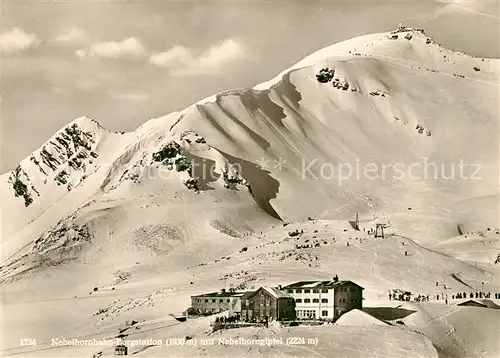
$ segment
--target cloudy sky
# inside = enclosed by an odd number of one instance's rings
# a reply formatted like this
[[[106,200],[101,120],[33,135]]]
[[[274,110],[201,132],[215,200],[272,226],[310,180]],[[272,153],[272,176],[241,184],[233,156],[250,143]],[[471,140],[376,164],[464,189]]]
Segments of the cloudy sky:
[[[1,29],[1,129],[2,173],[12,169],[17,163],[42,144],[57,130],[75,118],[84,115],[93,117],[108,129],[131,131],[148,119],[181,109],[202,98],[230,88],[250,87],[269,79],[310,53],[330,44],[367,33],[391,31],[402,21],[406,26],[424,27],[427,33],[444,46],[486,57],[499,57],[499,34],[498,2],[485,0],[346,0],[313,1],[233,0],[165,1],[143,0],[42,1],[2,0]]]

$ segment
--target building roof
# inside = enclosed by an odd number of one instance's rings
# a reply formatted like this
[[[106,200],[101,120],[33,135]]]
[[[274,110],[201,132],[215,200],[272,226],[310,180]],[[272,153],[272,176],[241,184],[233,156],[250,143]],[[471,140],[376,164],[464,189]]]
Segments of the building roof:
[[[489,308],[496,309],[500,309],[500,306],[495,303],[490,299],[480,299],[479,301]]]
[[[293,297],[284,291],[274,287],[261,287],[265,290],[273,296],[273,297],[278,298],[291,298]]]
[[[249,291],[245,293],[243,294],[245,295],[241,296],[241,299],[242,301],[248,299],[252,294],[256,292],[257,291]]]
[[[342,286],[346,284],[352,284],[361,288],[361,289],[365,289],[363,287],[349,280],[345,280],[337,281],[330,280],[328,281],[301,281],[284,286],[283,289],[292,289],[315,288],[319,289],[326,288],[336,288]]]
[[[487,305],[481,302],[474,300],[468,299],[470,300],[467,300],[457,304],[457,306],[466,306],[470,305],[474,306],[487,307]]]
[[[206,293],[198,295],[191,296],[192,298],[199,297],[239,297],[243,296],[243,295],[248,292],[239,292],[233,291],[235,292],[227,291],[223,292],[219,291],[218,292]]]
[[[284,291],[274,287],[271,287],[263,286],[258,289],[252,292],[248,292],[244,295],[243,295],[241,299],[248,299],[262,289],[268,293],[273,297],[277,299],[286,298],[293,298],[293,297]]]

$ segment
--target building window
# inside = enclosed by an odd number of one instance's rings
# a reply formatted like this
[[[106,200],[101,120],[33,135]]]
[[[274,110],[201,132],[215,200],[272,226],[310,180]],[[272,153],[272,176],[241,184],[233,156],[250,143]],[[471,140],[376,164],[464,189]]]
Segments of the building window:
[[[304,293],[310,293],[310,289],[306,289],[305,288]]]
[[[324,298],[320,300],[322,301],[320,302],[324,303],[328,303],[328,299]]]
[[[356,303],[356,300],[354,299],[352,299],[352,303]]]
[[[210,301],[207,299],[205,299],[205,303],[208,303]]]
[[[230,303],[230,299],[227,299],[227,302]]]
[[[302,299],[298,298],[297,300],[296,298],[296,303],[302,303]]]
[[[319,290],[317,289],[313,289],[313,293],[319,293]]]
[[[323,317],[328,316],[328,311],[326,310],[324,310],[323,309],[322,314]]]
[[[224,302],[223,299],[220,299],[220,303],[223,303]]]
[[[307,310],[306,313],[308,318],[315,318],[316,314],[316,311],[312,310]]]
[[[304,299],[304,303],[310,303],[310,299],[309,298],[305,298],[307,299]]]
[[[313,303],[319,303],[319,299],[315,298],[313,299]]]
[[[217,301],[214,299],[212,299],[212,303],[215,303]]]
[[[324,293],[328,293],[328,289],[322,289],[321,292]]]
[[[356,289],[352,288],[351,287],[350,292],[355,292],[355,290]]]
[[[300,289],[296,289],[296,293],[302,293],[302,290]]]
[[[288,291],[287,289],[287,293],[293,293],[293,289],[289,289]]]

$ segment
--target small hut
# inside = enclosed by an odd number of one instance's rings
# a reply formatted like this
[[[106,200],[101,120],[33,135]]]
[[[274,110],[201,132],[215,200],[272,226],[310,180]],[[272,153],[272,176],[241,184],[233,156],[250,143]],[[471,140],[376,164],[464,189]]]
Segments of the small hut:
[[[115,347],[115,355],[120,356],[124,356],[128,354],[128,348],[124,344],[120,344]]]

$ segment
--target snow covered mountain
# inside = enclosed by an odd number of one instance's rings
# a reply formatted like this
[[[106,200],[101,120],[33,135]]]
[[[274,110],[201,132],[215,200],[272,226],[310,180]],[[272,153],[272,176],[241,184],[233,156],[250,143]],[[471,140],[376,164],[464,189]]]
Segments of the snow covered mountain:
[[[439,246],[445,238],[447,251],[463,257],[463,249],[454,252],[456,236],[499,227],[499,123],[498,100],[500,60],[474,57],[443,48],[418,29],[401,28],[389,33],[371,34],[332,45],[307,57],[271,80],[249,89],[232,90],[209,97],[179,112],[149,120],[132,133],[111,133],[90,118],[82,117],[67,125],[11,172],[2,175],[2,260],[0,279],[5,283],[33,277],[47,268],[73,264],[80,280],[76,290],[92,281],[94,286],[109,279],[113,272],[140,263],[147,265],[136,274],[144,281],[161,272],[184,272],[202,262],[212,262],[247,242],[260,235],[285,222],[298,222],[309,217],[331,220],[349,220],[359,211],[361,217],[388,224],[401,237],[411,237],[422,260],[407,267],[425,272],[424,263],[436,266],[430,275],[404,277],[396,255],[378,258],[395,247],[373,244],[373,256],[363,251],[352,260],[348,273],[356,276],[356,265],[372,260],[375,268],[359,275],[366,278],[385,267],[385,284],[401,282],[420,290],[439,276],[445,281],[457,269],[476,283],[492,278],[490,271],[475,271],[467,264],[427,251],[418,245]],[[497,241],[487,236],[492,249],[486,252],[484,262],[494,263]],[[338,269],[326,256],[319,266],[325,272]],[[253,260],[269,262],[268,254],[260,252]],[[51,280],[67,275],[57,271],[50,274]],[[213,281],[214,274],[198,272]],[[368,290],[385,292],[373,284]],[[334,235],[346,235],[344,228]],[[281,232],[272,238],[278,243]]]
[[[83,117],[69,124],[2,178],[3,225],[4,235],[11,235],[43,215],[59,219],[87,202],[93,195],[130,197],[142,182],[165,184],[165,180],[159,178],[167,168],[178,181],[209,196],[211,185],[232,185],[224,192],[246,184],[257,204],[273,217],[294,221],[310,216],[349,216],[355,211],[365,212],[440,207],[497,193],[499,167],[498,152],[498,61],[475,58],[445,49],[436,44],[420,30],[400,29],[391,33],[367,35],[325,48],[306,58],[268,82],[251,89],[233,90],[205,99],[182,111],[149,121],[132,133],[122,135],[108,132],[93,120]],[[493,206],[491,212],[480,214],[483,220],[491,224],[499,215]],[[203,178],[188,167],[194,163],[205,171],[212,165],[211,172]],[[325,84],[316,77],[322,68],[331,72]],[[458,167],[460,162],[469,165],[459,179]],[[372,166],[373,172],[365,176],[366,166]],[[463,212],[457,220],[468,220]],[[405,172],[395,173],[398,164]],[[76,188],[79,194],[71,195]]]
[[[2,176],[2,184],[6,191],[4,199],[12,198],[12,192],[18,200],[10,201],[16,211],[27,217],[26,211],[34,212],[38,214],[46,210],[67,193],[84,182],[88,176],[99,169],[100,157],[110,151],[117,145],[119,134],[110,133],[94,120],[86,117],[81,117],[70,123],[60,130],[42,146],[19,164],[14,170]],[[22,206],[28,208],[23,211]],[[32,210],[35,206],[39,210]]]

